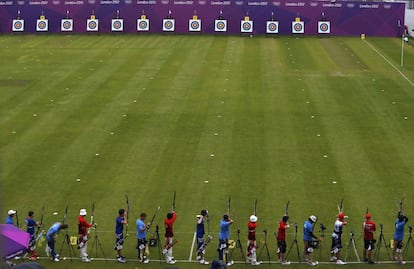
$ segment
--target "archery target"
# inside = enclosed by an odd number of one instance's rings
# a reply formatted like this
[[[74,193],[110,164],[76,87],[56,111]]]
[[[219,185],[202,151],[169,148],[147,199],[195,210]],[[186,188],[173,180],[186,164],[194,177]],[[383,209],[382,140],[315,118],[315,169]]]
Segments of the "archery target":
[[[318,24],[318,33],[321,34],[329,34],[330,32],[330,22],[328,21],[319,21]]]
[[[119,32],[123,31],[123,19],[112,19],[112,25],[111,30],[114,32]]]
[[[94,32],[94,31],[98,31],[99,29],[99,20],[97,19],[88,19],[87,22],[87,31]]]
[[[24,20],[19,19],[18,21],[18,19],[14,19],[12,23],[12,31],[16,32],[20,32],[24,31]]]
[[[266,33],[270,34],[274,33],[278,33],[279,31],[279,22],[277,21],[267,21],[266,24]]]
[[[293,21],[292,24],[292,33],[295,34],[303,34],[304,32],[304,22],[302,21],[298,21],[300,22]]]
[[[253,21],[246,21],[242,20],[241,22],[240,31],[243,33],[252,33],[253,31]]]
[[[149,31],[150,28],[149,19],[138,19],[137,22],[137,31]]]
[[[69,32],[73,31],[73,20],[71,19],[62,19],[61,22],[61,31],[64,32]]]
[[[200,32],[201,30],[201,20],[199,19],[195,20],[191,19],[189,21],[189,31],[192,32]]]
[[[215,32],[226,32],[227,30],[227,20],[215,20]]]
[[[36,27],[36,31],[41,32],[48,31],[48,20],[46,19],[37,19]]]
[[[163,19],[163,31],[166,32],[173,32],[175,29],[175,20],[173,19]]]

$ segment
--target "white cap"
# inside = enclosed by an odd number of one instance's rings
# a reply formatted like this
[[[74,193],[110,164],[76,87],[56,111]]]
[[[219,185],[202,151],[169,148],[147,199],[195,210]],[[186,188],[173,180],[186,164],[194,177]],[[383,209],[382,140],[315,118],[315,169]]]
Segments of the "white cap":
[[[317,217],[313,215],[312,215],[308,218],[314,223],[316,223],[317,219]]]
[[[252,223],[257,222],[258,218],[256,217],[258,216],[252,215],[250,217],[250,222],[254,222]]]
[[[12,215],[16,214],[16,211],[14,210],[9,210],[8,213],[8,215]]]
[[[86,209],[81,209],[79,215],[83,216],[87,215],[87,213]]]

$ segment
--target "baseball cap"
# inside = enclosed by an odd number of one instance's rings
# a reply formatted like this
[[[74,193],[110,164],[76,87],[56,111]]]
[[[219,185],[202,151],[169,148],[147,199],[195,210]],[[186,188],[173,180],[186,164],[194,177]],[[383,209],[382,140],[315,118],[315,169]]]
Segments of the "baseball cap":
[[[8,215],[12,215],[16,214],[16,211],[11,209],[11,210],[8,211]]]
[[[371,218],[371,214],[369,213],[368,212],[365,216],[366,219],[370,219]]]
[[[345,214],[342,212],[338,214],[338,218],[339,220],[343,220],[345,218]]]

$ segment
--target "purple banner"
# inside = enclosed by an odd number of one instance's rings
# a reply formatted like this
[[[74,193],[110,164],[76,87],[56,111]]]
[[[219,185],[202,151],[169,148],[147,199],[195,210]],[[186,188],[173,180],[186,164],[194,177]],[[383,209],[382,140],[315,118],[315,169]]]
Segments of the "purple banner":
[[[332,35],[359,35],[363,33],[369,36],[397,36],[401,34],[403,28],[405,4],[401,3],[367,2],[335,2],[278,0],[269,1],[256,0],[160,0],[55,0],[20,0],[6,1],[0,0],[0,32],[5,33],[12,33],[12,20],[17,18],[19,13],[24,22],[24,33],[31,33],[36,32],[36,20],[43,14],[48,20],[48,32],[61,32],[61,20],[67,16],[73,19],[73,32],[86,32],[87,25],[86,20],[94,13],[99,21],[99,32],[111,32],[111,20],[117,16],[117,10],[124,21],[124,32],[137,32],[137,20],[144,13],[150,21],[150,32],[162,32],[163,20],[171,12],[171,18],[175,19],[175,33],[189,33],[189,21],[195,13],[201,21],[201,33],[215,33],[215,25],[214,20],[218,18],[220,13],[227,22],[227,33],[234,34],[240,34],[240,22],[247,14],[254,23],[253,34],[266,34],[266,21],[270,20],[273,12],[274,20],[279,21],[279,34],[292,34],[292,22],[298,16],[304,23],[305,34],[318,34],[318,22],[324,16],[330,23],[330,30]]]

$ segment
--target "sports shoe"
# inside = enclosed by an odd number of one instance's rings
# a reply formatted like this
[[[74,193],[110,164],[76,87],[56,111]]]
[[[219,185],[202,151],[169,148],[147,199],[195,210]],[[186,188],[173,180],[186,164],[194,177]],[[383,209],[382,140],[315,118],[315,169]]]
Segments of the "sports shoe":
[[[233,265],[235,263],[232,261],[228,261],[226,265],[229,266]]]
[[[119,257],[117,258],[117,262],[122,263],[126,263],[126,262],[125,258],[121,256],[122,257]]]
[[[406,263],[407,262],[402,260],[399,262],[401,265],[405,265]]]
[[[91,260],[90,259],[86,257],[87,258],[82,258],[82,262],[87,263],[91,262]]]
[[[330,261],[333,262],[337,260],[338,259],[334,256],[331,256]]]
[[[148,264],[149,263],[149,259],[143,259],[142,262],[144,264]]]
[[[200,264],[207,265],[209,264],[209,262],[204,260],[205,259],[201,259],[199,262]]]
[[[167,264],[175,264],[176,262],[176,261],[172,259],[168,259],[167,262]]]
[[[308,264],[309,265],[313,267],[313,266],[317,266],[319,264],[316,262],[309,261]]]
[[[53,262],[59,262],[59,258],[57,257],[56,256],[53,260]]]
[[[280,265],[289,265],[292,263],[288,261],[284,261],[280,263],[282,264]]]
[[[252,267],[253,266],[256,266],[261,264],[262,263],[258,261],[255,261],[251,262]]]
[[[343,260],[338,259],[336,262],[337,265],[346,265],[346,262],[341,261]]]

